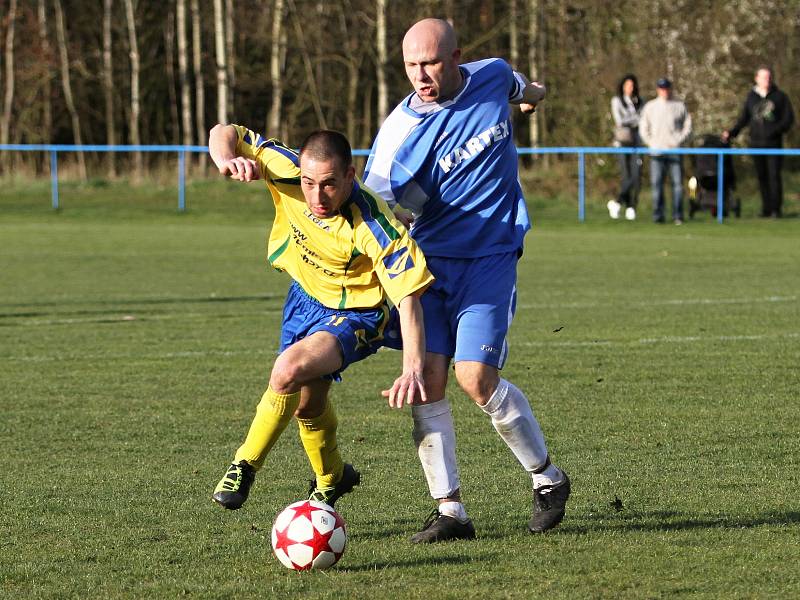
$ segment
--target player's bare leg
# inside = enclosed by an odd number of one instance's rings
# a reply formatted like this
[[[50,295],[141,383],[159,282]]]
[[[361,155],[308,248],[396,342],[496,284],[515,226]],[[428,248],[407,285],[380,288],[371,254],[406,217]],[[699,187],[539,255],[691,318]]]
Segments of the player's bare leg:
[[[341,348],[337,339],[334,335],[326,331],[318,331],[299,341],[285,349],[275,361],[270,378],[270,385],[276,392],[285,394],[299,392],[304,385],[336,371],[342,366],[343,358]]]
[[[212,499],[227,509],[238,509],[246,501],[256,473],[261,467],[267,455],[303,401],[303,386],[310,382],[321,381],[321,376],[334,372],[340,368],[343,360],[340,348],[335,336],[327,332],[317,332],[294,344],[282,352],[273,366],[269,386],[257,408],[256,414],[244,443],[238,450],[233,462],[215,490]],[[315,384],[306,394],[306,403],[303,409],[309,415],[306,420],[315,424],[323,414],[325,423],[333,422],[332,431],[328,437],[334,441],[329,446],[336,452],[335,435],[335,416],[332,412],[326,413],[327,387],[322,384]],[[341,478],[342,467],[336,467],[336,457],[341,465],[341,458],[334,452],[331,457],[334,472],[338,470],[338,477]],[[301,422],[301,439],[303,427]]]
[[[459,479],[455,451],[455,433],[449,403],[445,396],[450,360],[448,356],[427,352],[423,374],[428,402],[411,406],[414,423],[413,437],[432,498],[438,501],[438,505],[426,521],[422,529],[410,539],[415,543],[429,543],[454,539],[471,539],[475,537],[475,530],[461,501]]]
[[[456,379],[464,391],[490,416],[493,426],[520,463],[531,476],[533,481],[533,513],[529,523],[529,530],[533,533],[540,533],[551,529],[560,523],[565,513],[565,506],[571,490],[570,482],[565,472],[551,464],[543,434],[526,397],[516,386],[501,378],[496,367],[476,361],[458,361],[455,366]]]

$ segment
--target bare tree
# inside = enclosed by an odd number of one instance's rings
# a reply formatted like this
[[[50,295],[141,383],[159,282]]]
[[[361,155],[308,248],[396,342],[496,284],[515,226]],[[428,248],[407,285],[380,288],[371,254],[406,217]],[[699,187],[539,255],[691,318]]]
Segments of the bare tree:
[[[54,0],[57,40],[59,48],[60,61],[61,65],[62,85],[64,93],[64,97],[71,120],[73,132],[74,143],[78,145],[83,145],[82,139],[79,114],[76,108],[72,91],[70,75],[70,66],[67,46],[63,11],[61,3],[61,0]],[[83,180],[87,180],[87,175],[84,152],[81,150],[76,152],[78,163],[79,175]]]
[[[369,147],[372,141],[372,137],[375,131],[373,124],[372,112],[373,108],[373,97],[375,85],[373,79],[368,77],[366,80],[366,84],[361,87],[360,92],[363,98],[362,119],[362,133],[360,145],[363,147]]]
[[[176,94],[176,82],[174,65],[175,55],[175,42],[176,16],[174,11],[169,6],[166,23],[164,29],[165,59],[165,68],[167,76],[167,94],[169,99],[170,121],[173,125],[170,129],[171,131],[171,143],[175,144],[179,144],[180,134],[178,125],[179,119],[179,115],[178,102]]]
[[[700,131],[717,131],[732,124],[753,67],[767,56],[773,61],[778,81],[790,97],[800,97],[800,0],[749,0],[745,2],[644,1],[630,6],[596,0],[419,0],[413,3],[384,0],[217,0],[223,26],[216,26],[212,0],[168,0],[162,3],[127,0],[133,8],[139,58],[138,125],[142,141],[206,144],[208,128],[218,116],[216,33],[221,33],[226,77],[226,118],[250,122],[291,143],[319,122],[345,131],[355,145],[366,147],[380,122],[409,87],[399,67],[398,33],[412,20],[432,14],[452,19],[460,35],[465,61],[500,55],[528,76],[548,83],[548,96],[531,119],[514,111],[514,130],[521,145],[593,145],[609,141],[612,125],[608,105],[620,73],[631,70],[649,83],[670,71]],[[125,0],[0,0],[0,140],[129,143],[135,136],[132,116],[135,87]],[[105,152],[98,157],[102,176],[134,172],[134,157]],[[208,159],[200,153],[190,158],[195,176],[207,167]],[[64,166],[77,177],[80,155],[69,153]],[[800,139],[800,128],[793,128],[786,141],[795,147]],[[15,156],[15,166],[21,166],[26,155]],[[593,94],[575,93],[591,87]],[[642,93],[653,94],[652,83]]]
[[[228,91],[227,64],[225,40],[225,24],[222,0],[214,0],[215,47],[216,65],[217,95],[217,118],[219,123],[228,123]]]
[[[125,6],[129,45],[129,52],[131,63],[131,98],[130,121],[130,140],[133,145],[141,145],[139,125],[140,117],[140,92],[139,88],[140,64],[133,0],[124,0]],[[134,179],[138,181],[142,178],[143,166],[143,157],[141,151],[134,151]]]
[[[195,88],[195,99],[196,137],[198,145],[205,145],[207,141],[207,135],[205,123],[205,90],[204,75],[202,65],[202,45],[201,47],[202,36],[200,14],[198,0],[191,0],[193,51],[193,68]],[[198,154],[198,169],[204,170],[207,163],[204,155]]]
[[[192,145],[192,122],[190,88],[188,73],[187,38],[186,17],[186,0],[177,0],[176,11],[179,78],[181,94],[181,107],[182,141],[184,145]]]
[[[7,18],[8,25],[6,33],[5,48],[5,91],[2,118],[0,121],[0,143],[5,144],[9,144],[11,113],[13,105],[15,80],[14,73],[14,45],[17,4],[17,0],[10,0],[9,8]]]
[[[529,33],[528,48],[528,67],[529,71],[528,76],[533,80],[537,80],[541,83],[544,83],[544,74],[543,69],[538,68],[541,60],[543,63],[543,56],[540,56],[540,50],[543,49],[542,37],[539,26],[540,24],[540,0],[528,0]],[[536,148],[540,142],[539,119],[543,109],[539,108],[529,119],[529,145]]]
[[[378,95],[377,117],[378,121],[377,126],[379,126],[389,113],[388,87],[386,73],[388,60],[387,41],[387,0],[377,0],[376,5],[376,29],[377,63],[376,68]]]
[[[285,10],[284,0],[274,0],[273,9],[270,64],[271,98],[272,98],[268,114],[266,134],[270,136],[278,136],[281,123],[283,87],[282,68],[285,57],[285,30],[283,26],[283,21]]]
[[[106,143],[110,145],[117,145],[114,112],[114,93],[113,70],[112,37],[112,18],[113,0],[104,0],[103,25],[103,85],[105,104],[106,138]],[[107,152],[106,156],[108,177],[112,178],[116,177],[116,152]]]
[[[303,28],[294,0],[288,0],[291,8],[295,34],[298,41],[305,70],[308,87],[308,94],[317,117],[318,125],[323,128],[327,128],[327,122],[322,109],[317,83]]]
[[[445,19],[451,26],[455,26],[454,20],[454,16],[456,12],[454,4],[455,4],[455,0],[445,0],[444,5],[444,11]]]
[[[518,9],[517,0],[508,0],[509,4],[509,13],[510,17],[509,24],[509,57],[512,67],[519,68],[519,48]]]
[[[42,130],[44,134],[41,139],[46,143],[51,141],[52,123],[52,106],[51,101],[52,95],[50,71],[50,50],[49,39],[47,31],[47,24],[45,0],[38,0],[37,15],[41,50],[45,63],[44,67],[45,71],[45,76],[42,83],[42,93],[43,97],[42,110]]]
[[[225,36],[227,67],[226,71],[228,84],[228,114],[235,114],[234,109],[235,71],[235,54],[233,14],[234,14],[233,0],[225,0]]]
[[[346,102],[346,125],[345,132],[351,143],[356,139],[356,118],[358,111],[357,105],[359,84],[359,70],[364,54],[358,51],[358,38],[352,35],[347,25],[347,14],[352,14],[353,10],[349,0],[341,0],[338,12],[340,26],[342,45],[345,55],[348,70]]]

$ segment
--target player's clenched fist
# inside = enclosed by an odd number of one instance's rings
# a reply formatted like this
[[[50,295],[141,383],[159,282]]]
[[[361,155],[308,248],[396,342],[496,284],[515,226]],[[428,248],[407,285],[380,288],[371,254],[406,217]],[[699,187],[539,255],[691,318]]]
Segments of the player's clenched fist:
[[[233,179],[245,182],[257,180],[261,178],[260,168],[254,160],[245,158],[241,156],[226,160],[219,166],[220,173],[224,175],[229,175]]]

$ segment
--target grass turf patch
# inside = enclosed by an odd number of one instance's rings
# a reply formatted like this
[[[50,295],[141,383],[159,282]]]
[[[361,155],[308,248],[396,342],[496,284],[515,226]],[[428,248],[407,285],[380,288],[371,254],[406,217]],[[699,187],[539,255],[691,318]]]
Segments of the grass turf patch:
[[[270,554],[271,521],[284,506],[304,495],[310,470],[291,425],[259,473],[249,503],[238,512],[224,512],[210,502],[211,492],[246,431],[274,357],[287,278],[265,267],[264,238],[270,215],[260,188],[197,183],[190,215],[176,216],[169,189],[147,188],[128,194],[112,186],[96,193],[76,186],[72,203],[56,214],[23,198],[3,205],[0,226],[3,295],[0,301],[1,443],[4,467],[0,585],[3,595],[34,597],[249,596],[355,598],[575,597],[789,597],[800,593],[796,570],[800,507],[797,501],[800,333],[798,220],[764,221],[748,217],[720,226],[707,217],[681,227],[605,221],[599,199],[588,223],[576,224],[571,206],[542,209],[519,266],[519,308],[510,334],[511,356],[503,375],[527,392],[556,461],[570,472],[574,490],[563,526],[547,536],[533,537],[524,532],[530,508],[530,484],[487,420],[450,382],[464,494],[479,540],[418,548],[407,541],[431,507],[411,441],[409,411],[389,411],[380,395],[399,370],[399,354],[387,350],[350,368],[333,391],[343,455],[363,472],[363,484],[338,504],[350,534],[347,552],[335,569],[321,573],[288,573]]]

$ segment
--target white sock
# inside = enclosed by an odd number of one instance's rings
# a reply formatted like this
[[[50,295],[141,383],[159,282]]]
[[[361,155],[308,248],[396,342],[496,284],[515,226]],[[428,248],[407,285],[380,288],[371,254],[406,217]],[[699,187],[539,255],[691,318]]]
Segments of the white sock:
[[[519,389],[508,381],[501,379],[490,399],[482,408],[491,418],[493,426],[526,471],[532,475],[534,488],[557,483],[563,479],[563,475],[557,467],[549,463],[548,454],[543,434],[527,399]]]
[[[464,505],[461,502],[449,501],[438,504],[439,513],[453,518],[462,523],[466,523],[470,520],[466,512]]]
[[[456,492],[460,487],[459,477],[455,453],[456,439],[450,406],[447,398],[440,401],[412,406],[413,428],[412,435],[431,495],[434,499],[447,498]]]
[[[544,486],[554,486],[564,480],[564,475],[562,471],[550,463],[545,470],[540,473],[534,473],[532,477],[533,481],[533,488],[538,489]]]

